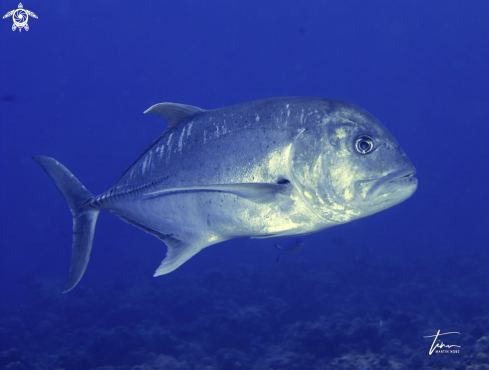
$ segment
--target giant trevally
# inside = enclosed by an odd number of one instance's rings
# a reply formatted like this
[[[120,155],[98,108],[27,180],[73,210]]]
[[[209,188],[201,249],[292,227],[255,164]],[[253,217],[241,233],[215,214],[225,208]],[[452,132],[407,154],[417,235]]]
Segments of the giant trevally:
[[[153,276],[165,274],[174,270],[205,247],[227,240],[240,237],[267,238],[300,236],[316,232],[385,210],[409,198],[416,190],[415,168],[395,139],[379,121],[364,110],[345,102],[319,98],[288,97],[260,100],[214,110],[204,110],[193,106],[170,103],[156,104],[145,111],[165,118],[168,123],[166,130],[125,170],[111,188],[98,196],[92,195],[70,171],[54,159],[43,156],[34,157],[53,180],[67,201],[75,219],[70,274],[64,293],[73,289],[83,276],[89,260],[97,217],[101,210],[109,210],[123,220],[161,239],[168,246],[167,255]]]

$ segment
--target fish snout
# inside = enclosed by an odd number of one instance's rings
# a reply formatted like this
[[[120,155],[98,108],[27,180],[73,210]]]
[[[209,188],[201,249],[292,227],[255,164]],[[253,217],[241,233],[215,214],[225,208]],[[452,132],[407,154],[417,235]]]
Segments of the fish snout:
[[[413,194],[417,186],[417,179],[415,178],[416,170],[412,164],[411,164],[396,171],[394,171],[380,178],[368,180],[360,180],[355,183],[355,195],[363,201],[366,201],[372,199],[384,194],[391,193],[401,190],[407,190],[413,187],[412,192]]]

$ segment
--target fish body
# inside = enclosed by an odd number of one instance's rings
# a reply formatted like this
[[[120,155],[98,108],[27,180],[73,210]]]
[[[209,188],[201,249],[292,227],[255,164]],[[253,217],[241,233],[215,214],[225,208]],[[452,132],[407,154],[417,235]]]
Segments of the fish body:
[[[94,197],[67,169],[54,159],[42,156],[35,157],[64,195],[74,215],[74,240],[70,276],[65,292],[71,290],[81,278],[88,263],[97,214],[102,210],[109,210],[124,220],[163,240],[169,249],[155,276],[171,272],[205,247],[227,240],[240,237],[265,238],[288,237],[310,234],[382,211],[407,199],[416,189],[415,168],[397,142],[382,124],[367,112],[351,104],[330,99],[293,97],[266,99],[208,111],[185,105],[170,103],[157,104],[144,112],[163,116],[168,122],[168,128],[123,173],[111,189]]]
[[[278,262],[282,254],[288,255],[292,255],[297,253],[301,251],[304,245],[304,241],[302,238],[298,237],[294,237],[287,239],[281,248],[279,245],[275,244],[275,247],[279,249],[281,251],[280,252],[276,260],[276,262]]]

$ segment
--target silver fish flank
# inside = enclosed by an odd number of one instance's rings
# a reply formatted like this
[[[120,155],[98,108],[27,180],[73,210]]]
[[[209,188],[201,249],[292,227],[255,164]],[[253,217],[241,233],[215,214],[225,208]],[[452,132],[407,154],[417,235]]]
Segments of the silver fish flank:
[[[167,128],[123,173],[111,189],[95,197],[62,165],[54,159],[43,156],[34,157],[53,180],[65,198],[74,216],[73,250],[69,278],[64,292],[73,289],[81,279],[88,264],[97,217],[101,210],[108,210],[127,222],[161,239],[168,247],[167,255],[156,271],[155,276],[166,274],[174,270],[205,247],[227,240],[240,237],[263,238],[289,237],[310,234],[380,212],[409,198],[417,188],[414,167],[396,140],[378,120],[367,112],[349,103],[319,98],[290,97],[266,99],[213,110],[204,110],[193,106],[170,103],[155,104],[145,112],[158,115],[168,120]]]

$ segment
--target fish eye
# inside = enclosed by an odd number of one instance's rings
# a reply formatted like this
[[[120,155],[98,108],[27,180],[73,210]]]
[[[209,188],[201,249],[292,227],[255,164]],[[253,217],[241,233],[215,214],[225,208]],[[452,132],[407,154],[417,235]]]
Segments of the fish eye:
[[[355,148],[357,152],[364,155],[364,154],[368,154],[372,152],[375,148],[374,141],[370,136],[366,135],[360,135],[355,141]]]

